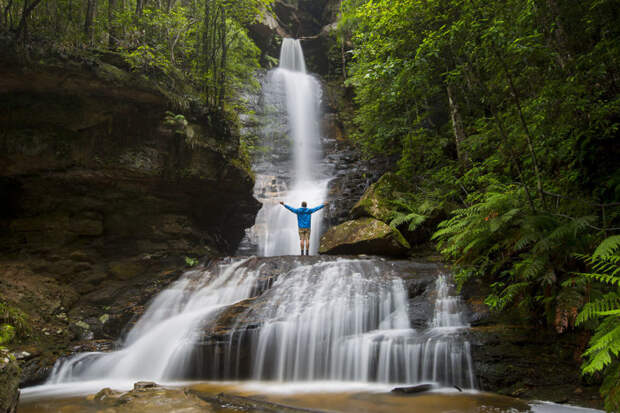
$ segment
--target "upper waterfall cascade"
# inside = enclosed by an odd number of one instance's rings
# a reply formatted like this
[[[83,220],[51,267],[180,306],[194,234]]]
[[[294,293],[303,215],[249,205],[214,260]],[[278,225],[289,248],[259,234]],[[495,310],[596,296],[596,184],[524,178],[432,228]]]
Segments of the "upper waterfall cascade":
[[[255,166],[256,174],[255,196],[262,202],[263,206],[257,216],[255,225],[250,231],[258,255],[263,256],[296,255],[300,254],[296,219],[295,215],[280,206],[278,201],[283,201],[296,208],[300,207],[302,201],[306,201],[309,207],[318,206],[326,200],[329,173],[322,162],[321,135],[319,124],[321,97],[322,93],[319,81],[307,73],[302,49],[299,40],[285,38],[282,43],[279,67],[269,72],[263,83],[262,109],[264,126],[260,133],[263,146],[271,148],[272,155],[281,152],[283,147],[287,147],[286,156],[276,159],[271,159]],[[310,240],[310,254],[317,254],[324,211],[320,211],[312,215],[312,228]]]

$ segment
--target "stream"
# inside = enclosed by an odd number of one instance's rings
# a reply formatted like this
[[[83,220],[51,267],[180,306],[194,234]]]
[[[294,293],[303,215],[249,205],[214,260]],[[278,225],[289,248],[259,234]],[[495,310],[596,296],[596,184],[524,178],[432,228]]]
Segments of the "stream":
[[[57,361],[46,384],[22,389],[19,412],[214,411],[285,411],[280,406],[293,406],[297,411],[414,412],[586,412],[594,410],[536,402],[527,402],[483,392],[478,386],[466,334],[468,327],[461,299],[455,294],[450,275],[436,265],[371,257],[316,257],[325,210],[313,214],[309,257],[299,257],[296,216],[279,205],[280,200],[296,208],[305,200],[310,208],[326,202],[331,169],[323,160],[319,122],[321,94],[320,82],[307,73],[300,41],[284,38],[279,67],[268,73],[263,86],[264,118],[263,143],[274,150],[257,158],[255,196],[264,204],[253,226],[247,232],[243,250],[254,255],[222,258],[189,271],[153,299],[145,312],[118,344],[116,351],[80,353]],[[146,390],[127,396],[92,396],[104,388],[126,392],[138,381],[154,381],[170,390]],[[413,316],[427,321],[412,323],[410,284],[416,281],[428,312]],[[415,394],[392,393],[393,388],[430,384],[432,391]],[[272,409],[236,404],[234,396],[271,404]],[[143,405],[138,403],[140,393],[151,395]],[[233,398],[221,400],[221,393]]]

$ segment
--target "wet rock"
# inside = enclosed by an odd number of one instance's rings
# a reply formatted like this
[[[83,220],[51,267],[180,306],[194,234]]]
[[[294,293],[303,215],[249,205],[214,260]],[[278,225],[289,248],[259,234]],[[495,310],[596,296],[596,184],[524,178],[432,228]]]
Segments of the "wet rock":
[[[12,413],[16,412],[18,399],[19,399],[19,392],[20,370],[14,357],[6,351],[0,350],[0,413]]]
[[[432,390],[436,387],[435,386],[431,384],[424,384],[420,385],[403,387],[397,387],[392,389],[391,391],[392,393],[409,394],[417,394],[427,392]]]
[[[134,391],[138,390],[142,390],[156,387],[160,387],[157,383],[150,381],[140,381],[135,383],[134,384]]]
[[[600,408],[601,402],[596,386],[588,386],[581,375],[579,367],[582,349],[579,344],[587,342],[587,337],[580,338],[576,332],[559,335],[552,331],[525,325],[499,323],[495,321],[484,326],[473,327],[465,332],[471,344],[471,352],[477,379],[481,389],[521,398],[553,401],[559,403],[568,403]],[[582,389],[583,393],[575,392],[577,388]]]
[[[406,240],[402,236],[399,231],[376,219],[370,218],[360,218],[360,219],[349,221],[335,227],[330,228],[321,238],[321,243],[319,251],[322,254],[365,254],[395,256],[401,256],[405,255],[410,247]]]
[[[105,402],[110,399],[117,399],[118,397],[121,393],[113,390],[110,388],[105,388],[96,393],[92,398],[92,400],[94,400],[98,402]]]
[[[7,64],[0,69],[0,102],[11,109],[8,115],[0,114],[0,165],[0,197],[3,205],[0,209],[0,289],[3,300],[27,313],[33,334],[22,344],[36,346],[36,356],[21,360],[22,383],[34,384],[43,381],[55,359],[68,354],[80,339],[117,339],[123,329],[142,313],[148,300],[182,274],[184,256],[209,256],[232,251],[254,218],[260,204],[252,197],[253,177],[238,158],[238,138],[225,128],[210,126],[209,117],[199,106],[189,102],[183,114],[188,122],[182,137],[164,123],[167,109],[179,110],[161,86],[105,62],[96,61],[83,68],[80,62],[55,61],[52,65],[35,64],[24,70]]]
[[[95,404],[106,409],[105,412],[114,413],[164,413],[173,412],[196,413],[205,413],[214,412],[213,406],[209,403],[183,389],[172,389],[161,387],[153,383],[149,383],[144,387],[134,388],[134,390],[125,393],[115,392],[109,389],[105,389],[99,392],[95,397],[93,401]]]

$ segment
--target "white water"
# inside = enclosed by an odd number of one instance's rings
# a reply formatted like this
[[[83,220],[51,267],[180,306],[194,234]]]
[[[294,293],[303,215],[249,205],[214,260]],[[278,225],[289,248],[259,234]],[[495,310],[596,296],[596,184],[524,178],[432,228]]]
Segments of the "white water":
[[[447,385],[457,385],[470,389],[475,387],[469,344],[459,337],[459,330],[467,327],[461,320],[460,304],[458,298],[448,295],[450,287],[444,275],[438,277],[436,285],[437,295],[433,321],[429,330],[419,331],[410,328],[406,290],[401,279],[387,274],[388,267],[377,261],[339,260],[339,261],[300,267],[277,281],[269,292],[269,304],[261,308],[260,318],[266,320],[254,340],[253,378],[259,380],[299,381],[332,380],[364,382],[403,383],[435,382]]]
[[[115,380],[122,383],[138,380],[166,381],[191,378],[240,379],[239,368],[243,367],[253,380],[370,382],[411,384],[429,382],[475,388],[469,344],[459,338],[459,329],[467,326],[461,321],[459,299],[449,296],[449,285],[444,275],[437,278],[434,318],[426,330],[410,329],[407,295],[404,284],[387,261],[373,259],[344,259],[320,261],[307,265],[293,262],[292,269],[275,275],[268,262],[251,258],[221,263],[209,270],[188,272],[171,287],[159,294],[129,333],[119,351],[108,353],[83,353],[56,364],[48,383],[57,384],[80,381]],[[200,347],[201,330],[216,322],[219,309],[255,295],[261,295],[246,314],[259,326],[239,328],[214,347]],[[276,282],[265,284],[266,278],[276,276]]]
[[[302,201],[306,201],[311,208],[322,204],[326,200],[328,178],[320,163],[322,155],[319,124],[321,89],[319,82],[307,73],[302,49],[299,41],[294,39],[284,39],[282,44],[279,67],[269,72],[263,87],[264,106],[277,119],[265,128],[263,139],[266,146],[279,145],[272,141],[283,134],[287,136],[292,157],[292,165],[285,163],[270,164],[264,174],[257,174],[255,193],[263,205],[256,218],[256,224],[253,229],[258,255],[263,256],[298,255],[300,252],[296,216],[278,203],[282,201],[296,208],[300,207]],[[322,217],[324,209],[313,214],[310,244],[310,253],[314,255],[318,251]]]
[[[109,379],[128,380],[162,380],[182,374],[186,354],[191,353],[191,338],[194,331],[219,309],[250,296],[257,281],[258,274],[239,267],[246,260],[238,260],[228,265],[221,265],[214,271],[190,271],[170,287],[158,295],[149,306],[145,313],[131,330],[121,346],[121,350],[109,353],[81,353],[64,362],[57,362],[47,382],[53,384],[76,381]]]

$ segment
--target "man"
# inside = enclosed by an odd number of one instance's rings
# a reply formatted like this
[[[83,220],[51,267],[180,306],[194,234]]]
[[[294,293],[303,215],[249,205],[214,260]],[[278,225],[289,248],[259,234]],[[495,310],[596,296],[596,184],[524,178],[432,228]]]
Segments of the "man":
[[[289,210],[297,215],[299,231],[301,254],[303,257],[304,253],[304,243],[305,245],[305,255],[307,256],[309,253],[309,246],[311,222],[311,214],[321,209],[327,205],[327,203],[314,208],[307,208],[307,204],[305,201],[301,203],[301,208],[297,209],[290,206],[284,204],[284,201],[279,203]]]

